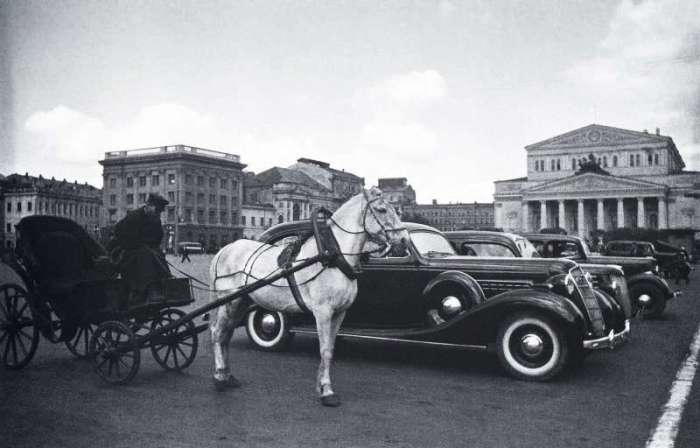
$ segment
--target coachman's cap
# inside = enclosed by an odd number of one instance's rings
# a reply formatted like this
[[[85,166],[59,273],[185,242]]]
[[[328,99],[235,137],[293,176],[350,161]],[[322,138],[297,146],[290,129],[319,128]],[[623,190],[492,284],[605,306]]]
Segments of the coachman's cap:
[[[151,193],[148,197],[146,203],[148,205],[152,205],[156,207],[156,209],[164,210],[165,208],[169,203],[169,201],[157,194],[156,194]]]

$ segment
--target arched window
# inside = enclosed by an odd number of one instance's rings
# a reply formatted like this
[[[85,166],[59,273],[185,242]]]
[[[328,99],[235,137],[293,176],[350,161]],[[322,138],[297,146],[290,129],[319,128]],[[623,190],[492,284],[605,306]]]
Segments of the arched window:
[[[555,160],[553,159],[551,159],[550,163],[550,167],[551,171],[554,171],[555,169]]]
[[[617,167],[618,161],[618,159],[616,155],[614,155],[612,159],[613,167]]]
[[[557,171],[561,170],[561,163],[560,159],[557,159],[556,163],[556,167]]]
[[[652,164],[652,154],[648,154],[648,165],[651,166]]]
[[[279,215],[278,218],[278,224],[284,223],[283,222],[284,218],[283,215]]]
[[[637,153],[635,160],[635,166],[641,166],[640,157],[639,153],[638,155]]]
[[[630,154],[630,161],[629,166],[633,167],[634,165],[634,155],[632,154]]]

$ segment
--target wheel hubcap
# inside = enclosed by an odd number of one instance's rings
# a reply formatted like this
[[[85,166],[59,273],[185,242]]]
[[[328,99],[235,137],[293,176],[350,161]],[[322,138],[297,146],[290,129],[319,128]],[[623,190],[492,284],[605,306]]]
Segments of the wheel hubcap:
[[[638,301],[640,304],[645,306],[651,303],[652,299],[649,295],[645,294],[643,294],[638,297]]]
[[[535,334],[525,334],[521,339],[521,347],[522,351],[525,355],[534,357],[540,355],[544,348],[544,343],[541,337]]]
[[[462,306],[460,301],[457,297],[453,296],[447,296],[442,300],[441,304],[443,312],[446,316],[451,316],[457,313],[461,310]]]
[[[260,322],[260,327],[263,332],[269,335],[275,333],[277,326],[277,320],[274,315],[270,314],[265,314],[262,318]]]

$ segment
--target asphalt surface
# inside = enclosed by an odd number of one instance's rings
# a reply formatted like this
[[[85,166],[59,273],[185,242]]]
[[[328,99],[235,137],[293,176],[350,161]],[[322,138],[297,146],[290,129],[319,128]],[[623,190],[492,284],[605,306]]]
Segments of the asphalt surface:
[[[318,361],[317,344],[313,338],[297,336],[288,352],[266,353],[251,349],[243,329],[237,331],[232,344],[233,371],[244,385],[239,389],[216,393],[211,382],[212,359],[207,332],[202,334],[197,359],[184,373],[166,372],[143,350],[141,368],[133,382],[126,386],[106,386],[92,370],[91,362],[74,359],[63,345],[42,340],[33,362],[20,372],[0,370],[0,447],[221,447],[240,446],[263,447],[433,447],[643,447],[654,429],[679,366],[686,357],[691,340],[700,322],[700,275],[695,270],[682,297],[671,302],[663,319],[634,321],[632,341],[618,350],[593,353],[581,368],[570,370],[552,383],[530,383],[513,380],[502,371],[495,356],[450,349],[439,349],[377,342],[340,340],[332,373],[335,389],[344,402],[340,408],[325,408],[319,405],[313,388]],[[682,419],[675,447],[700,447],[700,380],[696,380]],[[188,271],[205,278],[206,257],[194,256],[195,263],[182,265]],[[203,293],[197,297],[200,304],[207,300]]]

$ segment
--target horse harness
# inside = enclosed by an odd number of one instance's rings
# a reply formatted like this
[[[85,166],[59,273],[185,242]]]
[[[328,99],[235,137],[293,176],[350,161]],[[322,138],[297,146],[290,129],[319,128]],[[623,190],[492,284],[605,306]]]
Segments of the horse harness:
[[[322,207],[314,210],[312,214],[312,220],[313,234],[317,247],[318,253],[323,255],[321,263],[324,268],[338,268],[347,277],[352,280],[357,279],[359,272],[352,267],[346,260],[330,227],[327,222],[332,213],[328,210]],[[296,241],[286,246],[277,258],[278,265],[289,272],[285,277],[296,303],[303,312],[310,313],[310,311],[306,305],[300,292],[295,276],[295,271],[291,269],[293,262],[299,254],[302,245],[308,238],[301,238]]]

